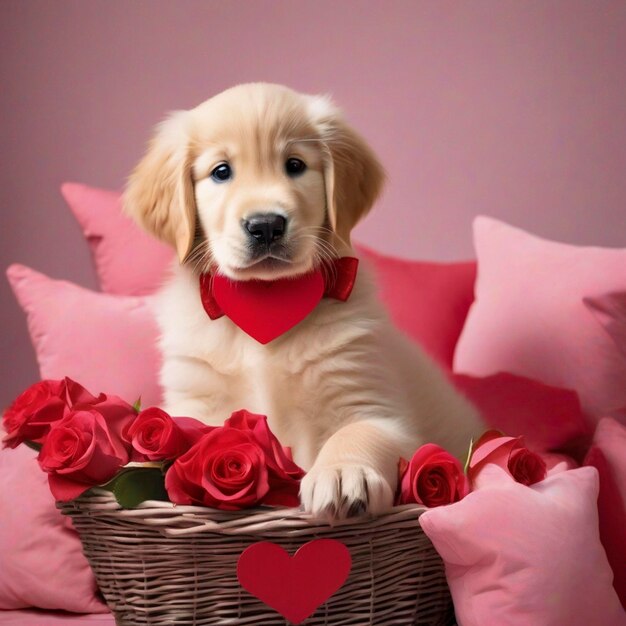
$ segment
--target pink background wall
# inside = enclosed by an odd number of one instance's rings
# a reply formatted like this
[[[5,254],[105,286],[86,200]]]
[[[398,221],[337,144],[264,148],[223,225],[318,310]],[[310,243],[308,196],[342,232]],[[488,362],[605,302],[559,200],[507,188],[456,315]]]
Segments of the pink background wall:
[[[87,247],[59,194],[59,183],[69,180],[118,189],[142,151],[152,126],[169,110],[190,107],[233,83],[255,80],[282,82],[302,91],[331,93],[378,151],[389,172],[389,184],[378,208],[358,230],[359,240],[385,251],[416,258],[457,259],[472,256],[470,225],[475,214],[490,214],[549,237],[576,243],[626,246],[626,3],[622,1],[476,0],[469,2],[316,0],[312,1],[253,0],[239,1],[4,0],[0,5],[0,159],[0,268],[18,260],[57,277],[96,287]],[[0,281],[1,406],[37,376],[24,320],[4,281]]]

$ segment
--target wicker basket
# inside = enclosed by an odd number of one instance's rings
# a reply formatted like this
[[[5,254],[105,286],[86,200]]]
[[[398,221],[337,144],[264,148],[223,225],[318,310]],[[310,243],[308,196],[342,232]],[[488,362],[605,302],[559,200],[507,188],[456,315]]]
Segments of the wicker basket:
[[[404,506],[376,519],[353,520],[330,526],[311,519],[296,509],[261,509],[235,513],[197,507],[177,506],[164,502],[148,502],[135,509],[122,510],[108,491],[95,490],[71,502],[58,504],[61,511],[72,518],[101,590],[115,615],[118,626],[167,626],[284,625],[290,623],[240,587],[236,572],[238,558],[244,549],[255,542],[266,540],[276,543],[292,554],[303,544],[316,538],[332,538],[343,542],[350,550],[353,564],[351,572],[343,587],[302,624],[310,626],[405,626],[414,625],[435,626],[449,623],[452,606],[441,560],[417,521],[424,507]]]

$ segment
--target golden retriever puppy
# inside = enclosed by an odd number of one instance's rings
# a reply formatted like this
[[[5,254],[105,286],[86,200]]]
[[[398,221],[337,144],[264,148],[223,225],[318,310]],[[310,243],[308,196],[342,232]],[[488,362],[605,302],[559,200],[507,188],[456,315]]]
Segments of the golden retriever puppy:
[[[131,175],[125,195],[125,211],[147,230],[176,248],[180,262],[159,296],[157,309],[163,363],[161,373],[165,409],[175,415],[190,415],[215,426],[240,407],[268,416],[270,426],[284,444],[292,447],[296,462],[308,471],[301,488],[302,506],[315,515],[336,518],[383,511],[392,505],[399,457],[410,457],[419,444],[435,442],[461,457],[482,426],[474,408],[458,395],[431,360],[390,324],[364,267],[359,268],[353,290],[346,302],[324,297],[302,322],[264,346],[225,317],[210,319],[200,300],[199,275],[208,272],[219,273],[235,281],[270,280],[304,275],[334,257],[355,256],[349,239],[352,228],[369,211],[383,186],[384,171],[368,144],[346,122],[328,98],[301,94],[281,86],[261,83],[236,86],[187,111],[176,112],[159,126],[146,154]]]

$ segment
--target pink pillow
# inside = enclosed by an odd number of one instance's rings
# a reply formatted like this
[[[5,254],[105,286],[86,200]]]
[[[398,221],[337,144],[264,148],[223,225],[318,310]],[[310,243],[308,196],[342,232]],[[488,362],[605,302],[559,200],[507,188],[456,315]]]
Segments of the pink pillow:
[[[625,292],[609,293],[596,298],[585,298],[584,303],[595,316],[599,322],[613,340],[625,359],[626,359],[626,290]]]
[[[578,452],[578,447],[587,444],[590,433],[580,406],[580,402],[575,392],[546,385],[537,381],[507,373],[501,373],[491,376],[480,378],[459,374],[452,375],[452,382],[480,411],[488,425],[511,436],[523,435],[527,446],[537,451],[565,450],[571,453]]]
[[[106,392],[115,394],[133,404],[141,395],[143,406],[158,404],[161,395],[157,382],[159,359],[156,347],[157,328],[147,298],[128,296],[117,296],[92,292],[65,281],[54,280],[22,265],[12,265],[6,272],[17,299],[27,315],[29,332],[37,355],[41,378],[56,379],[68,376],[78,381],[93,393]]]
[[[480,217],[474,221],[474,235],[479,267],[475,298],[454,356],[454,371],[480,376],[506,371],[535,379],[554,386],[574,389],[579,393],[584,411],[596,419],[626,404],[626,361],[615,343],[590,312],[583,300],[612,292],[626,290],[626,250],[580,247],[544,240],[490,218]]]
[[[612,339],[626,362],[626,291],[604,294],[596,298],[585,298],[585,304]],[[609,414],[625,425],[626,423],[626,405],[611,410]]]
[[[30,610],[8,611],[0,611],[0,625],[11,626],[115,626],[115,620],[112,614],[106,614],[72,615],[62,612],[42,611],[34,609]]]
[[[600,536],[615,576],[614,585],[624,607],[626,607],[626,441],[626,428],[612,418],[604,418],[599,423],[593,438],[593,444],[585,459],[585,465],[593,466],[598,470],[600,478],[600,491],[598,503],[600,528]]]
[[[49,489],[46,475],[41,471],[35,459],[36,453],[23,445],[14,450],[0,449],[0,509],[2,513],[2,529],[0,533],[0,609],[15,609],[33,606],[42,608],[91,613],[108,611],[106,607],[97,597],[96,582],[87,561],[82,552],[82,545],[68,518],[64,518],[57,509]]]
[[[530,487],[515,482],[500,468],[489,464],[482,472],[479,489],[457,503],[429,510],[421,516],[420,523],[444,561],[459,626],[483,626],[487,624],[514,626],[589,626],[593,624],[615,626],[626,624],[626,617],[611,583],[612,573],[599,540],[596,501],[598,494],[598,474],[593,468],[586,467],[557,473]]]
[[[61,189],[63,196],[77,219],[89,244],[96,268],[102,290],[109,293],[127,295],[144,295],[154,292],[161,284],[174,255],[172,249],[141,230],[134,222],[122,213],[120,193],[90,187],[75,183],[64,183]]]
[[[446,367],[451,367],[454,349],[472,301],[476,267],[475,262],[455,263],[436,263],[409,261],[383,255],[358,245],[359,254],[373,267],[380,289],[382,298],[396,324]],[[174,257],[173,251],[142,231],[121,212],[120,194],[75,183],[64,183],[62,193],[79,222],[90,246],[102,290],[109,293],[135,295],[151,294],[160,286]]]
[[[383,255],[361,246],[356,246],[362,258],[369,263],[374,272],[382,300],[386,304],[393,322],[447,369],[452,366],[454,350],[472,303],[476,270],[476,262],[441,263],[410,261]]]

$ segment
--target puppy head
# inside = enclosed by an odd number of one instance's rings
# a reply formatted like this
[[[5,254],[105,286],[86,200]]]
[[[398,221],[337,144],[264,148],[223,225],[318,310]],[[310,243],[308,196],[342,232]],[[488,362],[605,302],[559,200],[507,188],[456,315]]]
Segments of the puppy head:
[[[125,210],[148,231],[175,246],[180,259],[198,271],[216,270],[236,280],[277,278],[305,273],[327,258],[350,252],[350,231],[369,210],[381,190],[384,177],[382,168],[366,142],[346,124],[340,113],[327,98],[299,94],[284,87],[262,83],[237,86],[213,97],[192,110],[174,113],[159,126],[145,156],[130,177],[124,199]]]

